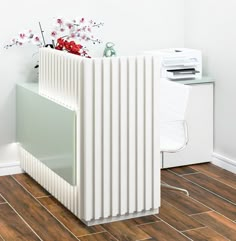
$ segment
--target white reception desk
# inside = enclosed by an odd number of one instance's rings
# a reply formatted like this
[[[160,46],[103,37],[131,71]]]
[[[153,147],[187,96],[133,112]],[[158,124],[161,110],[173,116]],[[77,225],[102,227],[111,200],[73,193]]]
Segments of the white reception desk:
[[[159,121],[159,72],[160,66],[157,58],[152,56],[140,56],[128,57],[87,59],[50,49],[41,49],[40,53],[39,84],[39,91],[36,86],[18,85],[17,97],[19,103],[17,107],[18,125],[18,139],[21,144],[21,167],[87,225],[91,225],[159,213],[160,200],[160,166]],[[27,132],[25,125],[31,128],[33,132]],[[34,119],[28,117],[34,115]]]

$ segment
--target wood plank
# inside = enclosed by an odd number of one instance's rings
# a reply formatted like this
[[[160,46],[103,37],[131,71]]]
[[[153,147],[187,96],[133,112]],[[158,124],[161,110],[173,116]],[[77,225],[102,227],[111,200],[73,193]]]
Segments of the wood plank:
[[[35,197],[37,198],[39,197],[51,195],[41,186],[32,178],[27,174],[25,173],[22,174],[19,174],[13,175],[13,179],[14,178],[28,191]]]
[[[183,188],[187,189],[189,192],[191,197],[222,214],[231,219],[234,220],[236,219],[236,210],[235,205],[226,201],[219,197],[205,190],[191,182],[186,180],[181,177],[174,174],[166,170],[162,170],[162,180],[171,185],[174,185]]]
[[[200,174],[189,175],[185,176],[185,178],[199,185],[204,188],[205,188],[226,199],[234,203],[236,203],[236,189],[233,188],[214,179],[205,175],[206,174],[198,173]]]
[[[190,167],[195,170],[203,173],[213,178],[215,178],[219,181],[235,188],[236,188],[236,174],[233,173],[221,168],[210,163],[205,163],[207,164],[195,165],[191,165]]]
[[[46,241],[57,240],[61,240],[74,241],[79,239],[75,237],[64,227],[49,213],[48,213],[44,207],[26,191],[10,176],[0,177],[0,191],[4,197],[19,214],[20,216],[24,217],[24,219],[41,238]]]
[[[137,225],[148,224],[146,223],[151,223],[156,222],[161,220],[157,217],[153,215],[148,215],[150,216],[146,216],[132,219]]]
[[[166,240],[170,241],[173,240],[183,241],[190,240],[184,236],[180,233],[163,222],[155,222],[157,223],[148,224],[139,226],[140,230],[141,229],[157,241],[161,241]]]
[[[193,217],[198,221],[204,224],[223,235],[225,237],[231,240],[232,241],[236,241],[236,224],[223,216],[215,212],[211,211],[203,214],[198,214],[191,216]]]
[[[5,201],[3,197],[2,197],[0,193],[0,204],[5,203]]]
[[[161,193],[161,199],[164,200],[165,200],[183,212],[189,215],[193,214],[202,213],[210,210],[209,208],[191,198],[191,196],[189,197],[184,194],[185,193],[180,192],[176,192],[170,191],[170,189],[163,187]]]
[[[119,241],[116,239],[110,234],[106,232],[104,232],[102,233],[96,234],[84,236],[82,237],[80,237],[80,241]]]
[[[157,216],[175,228],[180,231],[183,231],[197,228],[205,226],[201,224],[191,217],[180,211],[173,206],[168,203],[169,202],[163,201],[162,201],[160,209],[160,212]]]
[[[42,198],[38,199],[43,206],[48,210],[62,223],[76,236],[83,236],[83,235],[95,233],[104,231],[104,229],[99,225],[88,227],[84,224],[75,216],[67,209],[56,200],[55,198],[51,197],[44,197],[46,198]]]
[[[202,228],[194,230],[185,231],[184,234],[190,238],[195,241],[208,241],[212,240],[219,241],[230,241],[218,233],[208,227],[203,227],[205,228]]]
[[[10,241],[27,241],[31,241],[40,240],[33,232],[23,221],[11,207],[7,204],[3,204],[1,205],[0,206],[0,233],[3,239],[3,240]]]
[[[149,239],[141,240],[138,241],[156,241],[156,239],[154,238],[150,238]]]
[[[179,175],[183,175],[188,174],[197,173],[198,171],[194,169],[190,168],[192,167],[186,166],[182,166],[184,167],[177,167],[169,169],[167,169]]]
[[[137,223],[132,219],[129,220],[116,222],[104,224],[102,225],[105,229],[107,231],[113,235],[113,236],[119,240],[126,241],[135,241],[141,239],[147,239],[151,237],[148,235],[138,227],[142,226],[143,225],[137,226],[136,225]]]

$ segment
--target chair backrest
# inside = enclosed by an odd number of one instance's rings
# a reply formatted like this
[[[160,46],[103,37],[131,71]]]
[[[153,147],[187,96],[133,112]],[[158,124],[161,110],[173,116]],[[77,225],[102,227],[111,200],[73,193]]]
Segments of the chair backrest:
[[[164,79],[162,79],[161,82],[160,93],[161,97],[160,104],[160,148],[162,152],[176,152],[184,148],[188,140],[187,130],[185,127],[185,115],[188,99],[190,87],[185,85]]]
[[[185,120],[185,114],[188,101],[189,92],[191,87],[177,82],[170,81],[165,79],[161,79],[160,92],[160,120],[163,121],[170,121]]]

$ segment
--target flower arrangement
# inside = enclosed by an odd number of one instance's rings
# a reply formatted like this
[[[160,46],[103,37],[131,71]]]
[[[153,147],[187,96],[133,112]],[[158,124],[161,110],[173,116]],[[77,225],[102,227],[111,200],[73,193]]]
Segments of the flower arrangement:
[[[13,38],[9,44],[4,47],[7,49],[14,46],[21,46],[27,43],[33,44],[39,47],[50,47],[61,51],[65,51],[74,54],[84,57],[91,58],[88,53],[88,49],[83,45],[76,43],[76,41],[83,42],[91,42],[94,44],[98,43],[99,45],[102,41],[96,38],[95,38],[92,32],[94,28],[100,28],[104,23],[98,23],[92,20],[87,21],[83,17],[79,20],[66,20],[62,18],[55,18],[53,28],[50,34],[51,39],[51,43],[46,43],[43,30],[39,21],[39,26],[41,35],[36,33],[31,30],[24,31],[20,32],[17,36]]]

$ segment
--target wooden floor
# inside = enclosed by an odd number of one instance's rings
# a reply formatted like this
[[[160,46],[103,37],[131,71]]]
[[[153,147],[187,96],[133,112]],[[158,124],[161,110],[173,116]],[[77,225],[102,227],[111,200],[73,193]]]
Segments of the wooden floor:
[[[162,203],[160,211],[158,215],[90,227],[87,227],[61,205],[26,174],[0,177],[0,240],[11,241],[32,241],[36,240],[53,241],[69,241],[73,240],[90,241],[131,241],[140,240],[183,241],[187,240],[202,241],[220,241],[227,240],[236,241],[236,175],[222,169],[211,164],[203,164],[191,166],[171,169],[162,171],[162,179],[164,182],[188,189],[190,198],[179,192],[163,188],[162,191]]]

